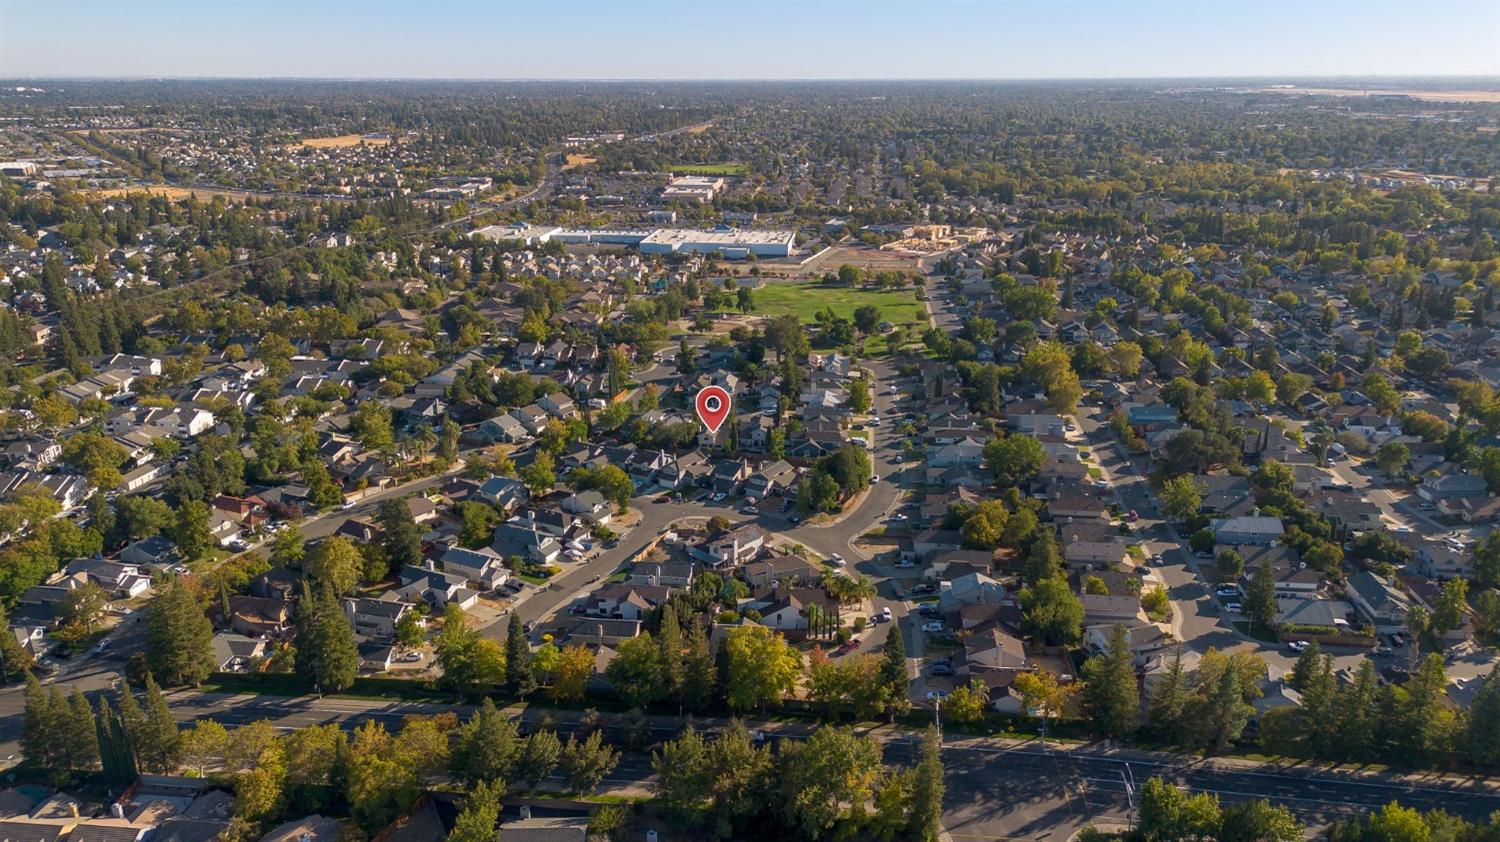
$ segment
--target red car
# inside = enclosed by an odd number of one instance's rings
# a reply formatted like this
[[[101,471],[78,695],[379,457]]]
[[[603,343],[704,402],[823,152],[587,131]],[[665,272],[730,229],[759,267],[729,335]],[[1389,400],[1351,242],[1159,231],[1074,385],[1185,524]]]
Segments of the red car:
[[[843,653],[851,652],[859,648],[861,644],[860,639],[851,639],[840,646],[839,651]]]
[[[669,495],[661,495],[653,501],[656,503],[668,503],[671,499]]]
[[[1134,510],[1132,510],[1128,513],[1127,520],[1131,522],[1136,522],[1139,518],[1138,513]]]

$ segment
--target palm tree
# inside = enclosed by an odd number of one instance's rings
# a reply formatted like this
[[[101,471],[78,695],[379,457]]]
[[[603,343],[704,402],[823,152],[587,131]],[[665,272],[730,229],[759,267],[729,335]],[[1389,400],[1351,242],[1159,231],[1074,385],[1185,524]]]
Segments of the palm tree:
[[[857,604],[874,597],[876,593],[875,586],[867,576],[861,575],[850,576],[844,575],[836,575],[829,578],[825,586],[826,590],[835,601],[835,606],[840,627],[842,623],[841,609],[844,603]]]

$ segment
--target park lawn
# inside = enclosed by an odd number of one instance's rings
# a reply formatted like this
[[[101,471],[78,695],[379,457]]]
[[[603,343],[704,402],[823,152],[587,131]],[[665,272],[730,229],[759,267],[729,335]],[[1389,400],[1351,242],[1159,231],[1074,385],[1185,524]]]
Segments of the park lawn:
[[[796,281],[792,282],[768,282],[753,290],[755,312],[760,315],[773,316],[788,314],[796,315],[803,323],[814,323],[814,315],[826,308],[832,308],[835,314],[844,318],[852,318],[855,309],[869,303],[880,308],[883,319],[899,325],[925,322],[925,315],[920,302],[916,301],[910,290],[865,289],[846,287],[827,287],[816,281]]]
[[[742,163],[726,162],[722,163],[686,163],[676,164],[668,168],[673,174],[688,176],[743,176],[747,170],[746,165]]]

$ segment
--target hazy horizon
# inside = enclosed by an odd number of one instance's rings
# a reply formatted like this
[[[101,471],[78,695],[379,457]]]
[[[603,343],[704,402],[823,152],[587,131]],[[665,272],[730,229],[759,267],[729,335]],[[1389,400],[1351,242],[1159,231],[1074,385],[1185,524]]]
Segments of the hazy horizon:
[[[1500,3],[1493,0],[1343,0],[1193,3],[1147,0],[992,3],[958,0],[922,4],[847,1],[704,3],[675,0],[611,3],[593,0],[545,5],[531,2],[349,2],[341,0],[200,3],[0,0],[0,77],[11,79],[147,80],[152,79],[299,79],[337,81],[1077,81],[1219,79],[1439,78],[1500,76]]]

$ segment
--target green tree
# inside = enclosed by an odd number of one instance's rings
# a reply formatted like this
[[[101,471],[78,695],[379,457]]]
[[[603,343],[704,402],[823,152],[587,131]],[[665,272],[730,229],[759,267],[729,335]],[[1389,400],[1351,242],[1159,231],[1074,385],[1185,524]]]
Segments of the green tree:
[[[782,807],[790,823],[811,838],[818,838],[831,829],[843,814],[845,804],[864,805],[868,800],[881,767],[879,748],[871,738],[855,735],[851,730],[822,726],[804,743],[783,744],[779,773]]]
[[[533,789],[549,776],[557,767],[562,750],[562,745],[555,733],[548,730],[542,730],[529,735],[526,739],[517,758],[515,775],[518,779],[524,781]]]
[[[801,656],[779,635],[761,625],[744,625],[733,628],[722,645],[726,648],[728,669],[726,695],[731,707],[738,710],[761,708],[768,704],[778,704],[783,696],[792,690],[802,669]]]
[[[905,713],[910,707],[909,691],[910,682],[904,644],[904,637],[899,623],[892,623],[887,633],[881,656],[879,679],[884,688],[886,713],[893,719]]]
[[[1045,451],[1037,439],[1021,433],[1014,433],[1005,437],[988,440],[984,448],[984,458],[999,487],[1004,488],[1016,486],[1035,477],[1045,462]]]
[[[190,560],[202,560],[216,544],[210,528],[210,510],[206,503],[194,499],[182,503],[178,509],[174,526],[172,537],[184,557]]]
[[[691,821],[695,820],[710,792],[712,771],[709,766],[708,745],[697,731],[690,725],[681,737],[663,744],[660,750],[652,754],[652,767],[657,776],[656,789],[658,795],[657,802],[670,814]]]
[[[1389,476],[1393,475],[1406,466],[1410,458],[1410,449],[1406,444],[1396,441],[1391,441],[1382,446],[1376,454],[1376,462],[1378,467]]]
[[[181,752],[181,737],[176,720],[170,710],[162,692],[152,675],[147,673],[145,683],[145,704],[141,714],[140,738],[132,738],[137,746],[137,761],[143,770],[159,774],[169,773],[177,769]],[[129,695],[127,690],[121,696]]]
[[[306,564],[306,573],[316,582],[328,588],[334,595],[339,596],[350,593],[358,583],[363,567],[363,559],[352,541],[345,537],[334,535],[322,541],[312,553]]]
[[[1218,800],[1209,793],[1189,795],[1161,779],[1152,777],[1140,789],[1137,833],[1144,839],[1166,841],[1179,840],[1216,839],[1222,824],[1222,816]]]
[[[1082,670],[1085,681],[1082,698],[1084,708],[1093,730],[1097,733],[1113,737],[1124,737],[1134,729],[1139,711],[1139,694],[1135,672],[1124,626],[1116,625],[1111,630],[1106,652],[1088,659]]]
[[[570,790],[585,794],[592,793],[604,779],[619,764],[620,752],[604,743],[602,732],[597,730],[581,741],[571,735],[559,755],[559,766]]]
[[[606,667],[605,674],[611,685],[627,705],[636,708],[643,707],[665,696],[667,689],[664,685],[660,661],[660,653],[655,641],[649,632],[643,632],[637,636],[624,641],[617,647],[615,656]]]
[[[920,755],[913,778],[909,813],[908,838],[922,842],[934,842],[941,834],[942,799],[944,794],[943,767],[941,756],[941,736],[934,727],[929,727],[924,733]]]
[[[332,587],[325,583],[314,590],[305,584],[299,601],[296,627],[296,666],[298,673],[310,678],[318,692],[338,693],[351,687],[358,672],[359,656],[353,628]]]
[[[498,836],[497,826],[502,798],[505,792],[504,781],[479,781],[469,791],[464,800],[464,806],[455,819],[454,826],[447,838],[449,842],[495,842]]]
[[[518,697],[524,698],[536,689],[537,680],[532,665],[532,657],[530,647],[519,615],[513,611],[508,622],[505,648],[506,684]]]
[[[212,648],[213,629],[196,595],[182,578],[171,578],[164,584],[149,605],[146,622],[145,656],[147,665],[155,678],[168,685],[201,684],[213,671],[215,666]]]
[[[1275,566],[1263,560],[1258,565],[1251,579],[1247,590],[1246,609],[1252,619],[1266,628],[1273,628],[1278,609],[1275,593],[1276,575]]]
[[[485,698],[469,719],[456,732],[450,762],[454,775],[470,784],[482,781],[500,781],[512,775],[521,750],[521,741],[516,726],[497,709],[491,699]]]
[[[388,562],[394,568],[420,564],[422,558],[421,543],[421,530],[415,522],[405,501],[401,499],[389,499],[382,502],[377,511],[376,520],[383,533],[382,542]]]
[[[1065,577],[1059,574],[1023,588],[1020,594],[1023,625],[1026,631],[1048,645],[1061,645],[1076,642],[1080,637],[1084,610],[1080,599],[1074,594]]]
[[[442,670],[441,684],[463,695],[473,694],[485,688],[492,688],[504,683],[507,677],[504,658],[504,651],[496,641],[482,637],[467,625],[467,615],[459,605],[450,602],[445,608],[442,627],[434,642],[435,659]]]
[[[1190,475],[1181,475],[1167,480],[1164,484],[1161,495],[1163,513],[1168,517],[1180,523],[1185,523],[1198,515],[1202,504],[1201,497],[1201,488],[1196,478]]]

